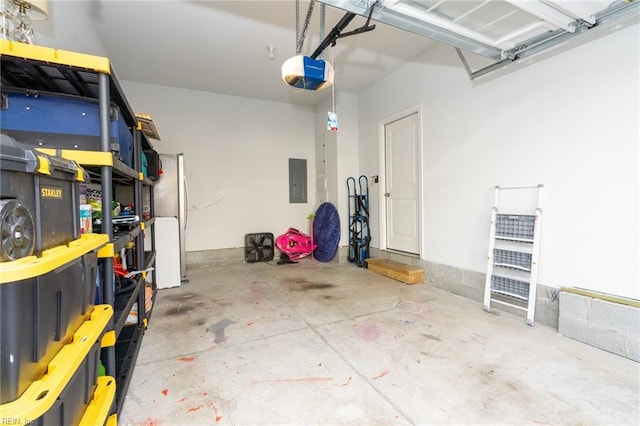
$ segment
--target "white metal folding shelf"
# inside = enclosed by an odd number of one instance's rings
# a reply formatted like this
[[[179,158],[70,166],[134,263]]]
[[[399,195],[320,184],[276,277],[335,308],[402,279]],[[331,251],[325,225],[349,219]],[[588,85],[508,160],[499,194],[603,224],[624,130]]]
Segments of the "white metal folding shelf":
[[[494,204],[491,213],[490,235],[487,259],[487,268],[484,293],[484,310],[490,311],[492,302],[523,310],[527,312],[527,325],[534,325],[539,253],[539,244],[542,216],[543,184],[532,186],[496,186]],[[500,204],[500,191],[510,190],[537,189],[537,206],[533,214],[512,214],[501,209]]]

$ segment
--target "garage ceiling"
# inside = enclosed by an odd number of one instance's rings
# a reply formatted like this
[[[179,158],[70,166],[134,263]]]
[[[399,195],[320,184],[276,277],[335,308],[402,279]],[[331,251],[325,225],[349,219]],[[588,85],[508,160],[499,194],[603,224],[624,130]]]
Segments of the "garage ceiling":
[[[98,0],[90,3],[92,19],[119,79],[304,105],[316,105],[330,94],[329,90],[317,92],[295,90],[281,82],[281,64],[296,53],[296,9],[294,0],[218,1],[168,0],[160,1],[130,1]],[[474,77],[512,60],[537,52],[554,40],[558,41],[623,14],[638,13],[638,1],[610,0],[448,0],[444,1],[380,0],[318,0],[326,5],[326,34],[347,13],[362,15],[353,20],[345,32],[364,25],[371,11],[375,30],[358,35],[339,39],[335,48],[325,50],[325,58],[335,64],[335,90],[358,93],[440,42],[459,48],[463,63],[468,67],[465,54],[487,58],[481,70],[467,70]],[[310,55],[324,37],[320,33],[319,8],[316,4],[302,54]],[[309,0],[300,0],[300,14],[303,21]],[[269,55],[269,46],[274,46],[272,59]]]
[[[296,9],[294,0],[228,1],[192,1],[188,0],[138,1],[99,0],[90,3],[93,22],[119,79],[239,96],[305,105],[315,105],[331,94],[330,89],[319,92],[295,90],[281,80],[281,64],[296,54]],[[336,90],[357,93],[411,60],[433,46],[436,42],[388,25],[379,24],[374,32],[341,40],[333,50]],[[302,54],[309,55],[319,43],[319,4],[316,5]],[[344,11],[326,6],[326,24],[327,30],[344,15]],[[355,28],[365,22],[365,18],[356,18],[350,26]],[[303,20],[308,2],[303,0],[300,5]],[[267,45],[274,45],[274,60],[270,59]]]

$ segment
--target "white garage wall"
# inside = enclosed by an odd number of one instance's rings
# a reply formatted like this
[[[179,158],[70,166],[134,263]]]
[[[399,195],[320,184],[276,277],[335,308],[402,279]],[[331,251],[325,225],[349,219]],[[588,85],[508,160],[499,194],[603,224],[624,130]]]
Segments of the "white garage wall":
[[[349,220],[348,199],[346,180],[349,176],[357,177],[359,172],[358,159],[358,96],[353,94],[344,92],[335,92],[335,111],[338,115],[338,131],[327,131],[327,113],[334,108],[331,95],[316,108],[316,134],[326,133],[328,182],[328,201],[335,205],[339,213],[341,222],[341,235],[340,246],[347,246],[349,242],[348,227]]]
[[[309,227],[307,216],[315,210],[314,193],[315,160],[314,143],[314,109],[280,103],[123,81],[122,86],[134,111],[150,113],[158,127],[162,141],[153,141],[156,151],[163,153],[184,153],[186,173],[189,186],[189,222],[187,232],[187,251],[243,247],[245,233],[270,232],[277,236],[287,231],[287,227],[295,227],[306,233]],[[288,181],[288,158],[307,159],[308,183],[308,204],[289,204]],[[218,195],[221,190],[224,194],[223,199]]]
[[[106,51],[96,32],[91,19],[99,5],[94,2],[62,1],[48,1],[49,17],[47,21],[33,21],[35,44],[52,48],[72,51],[101,56],[106,56]]]
[[[359,99],[360,143],[360,165],[364,173],[375,174],[378,168],[377,146],[379,121],[397,112],[416,105],[422,105],[423,140],[424,198],[423,259],[479,272],[485,271],[490,212],[494,185],[544,184],[546,193],[541,243],[539,283],[550,287],[575,286],[640,299],[639,270],[639,82],[639,28],[635,24],[582,44],[560,54],[537,59],[534,63],[497,77],[470,82],[453,48],[438,46],[362,93]],[[375,230],[379,229],[376,209],[371,220]],[[374,232],[373,245],[379,245],[378,232]]]

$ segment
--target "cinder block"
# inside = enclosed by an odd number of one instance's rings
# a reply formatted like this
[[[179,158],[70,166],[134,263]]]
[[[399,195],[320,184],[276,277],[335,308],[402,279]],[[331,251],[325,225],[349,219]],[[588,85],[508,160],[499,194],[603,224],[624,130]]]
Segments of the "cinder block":
[[[588,323],[591,298],[567,292],[561,291],[559,297],[559,318],[569,318]]]
[[[632,336],[625,336],[625,346],[627,357],[637,362],[640,362],[640,335],[637,334]]]
[[[609,330],[603,330],[588,326],[586,322],[565,317],[560,316],[559,321],[559,333],[564,336],[598,348],[627,358],[627,352],[625,349],[625,340],[623,336]]]
[[[625,357],[627,356],[625,348],[625,337],[609,330],[591,327],[590,330],[589,338],[586,343],[609,352]]]
[[[588,324],[584,321],[577,320],[569,317],[566,317],[561,314],[559,317],[558,326],[558,332],[562,335],[585,343],[589,338],[589,329]]]
[[[597,299],[592,299],[591,304],[591,325],[596,328],[601,329],[609,329],[625,336],[637,336],[640,332],[640,309],[634,307]]]

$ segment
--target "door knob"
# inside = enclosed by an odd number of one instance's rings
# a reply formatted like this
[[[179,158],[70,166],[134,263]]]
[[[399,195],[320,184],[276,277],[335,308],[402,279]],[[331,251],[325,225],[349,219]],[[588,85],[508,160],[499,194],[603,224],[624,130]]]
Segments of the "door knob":
[[[385,193],[384,194],[385,197],[390,197],[390,193],[387,192]]]

